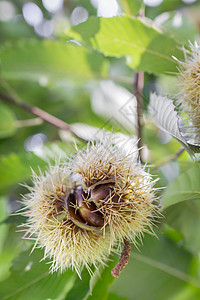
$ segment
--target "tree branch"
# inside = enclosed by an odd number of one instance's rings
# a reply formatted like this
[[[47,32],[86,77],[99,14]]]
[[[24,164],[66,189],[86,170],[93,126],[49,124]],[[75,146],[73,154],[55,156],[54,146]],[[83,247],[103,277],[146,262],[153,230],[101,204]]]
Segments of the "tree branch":
[[[150,171],[156,171],[161,168],[161,167],[167,163],[172,162],[170,161],[175,161],[185,150],[184,148],[180,148],[178,151],[171,155],[167,157],[157,166]]]
[[[6,102],[21,108],[26,111],[30,112],[32,114],[40,118],[46,122],[60,129],[67,131],[71,133],[75,136],[80,139],[80,138],[73,130],[70,125],[56,117],[39,108],[35,106],[31,106],[31,105],[26,103],[22,101],[17,100],[12,97],[1,92],[0,93],[0,99]]]

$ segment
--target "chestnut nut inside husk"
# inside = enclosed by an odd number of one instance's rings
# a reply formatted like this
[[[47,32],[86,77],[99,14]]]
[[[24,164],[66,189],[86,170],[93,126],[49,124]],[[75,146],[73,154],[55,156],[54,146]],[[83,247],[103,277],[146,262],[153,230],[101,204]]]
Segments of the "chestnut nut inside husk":
[[[100,212],[100,208],[104,205],[106,205],[106,201],[109,201],[110,198],[114,202],[118,202],[119,196],[114,194],[113,188],[113,184],[100,184],[91,189],[88,192],[84,191],[81,185],[77,186],[67,197],[66,202],[66,207],[73,223],[75,223],[78,227],[82,228],[88,229],[89,226],[95,227],[99,229],[105,225],[104,215]],[[85,225],[88,227],[86,228]]]

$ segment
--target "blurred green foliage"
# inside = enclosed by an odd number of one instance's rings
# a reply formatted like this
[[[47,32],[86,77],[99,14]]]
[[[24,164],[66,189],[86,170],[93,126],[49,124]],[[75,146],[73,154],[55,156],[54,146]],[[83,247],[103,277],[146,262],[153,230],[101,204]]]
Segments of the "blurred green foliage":
[[[98,18],[99,10],[93,5],[95,1],[84,0],[64,1],[63,6],[59,11],[53,13],[46,8],[41,1],[33,1],[41,10],[44,19],[37,25],[31,27],[24,18],[23,8],[28,1],[20,0],[0,1],[0,91],[26,103],[40,108],[77,128],[83,128],[85,132],[84,139],[89,140],[95,131],[104,128],[132,136],[136,135],[136,129],[120,120],[114,114],[114,108],[126,105],[131,99],[124,96],[118,102],[114,97],[114,90],[107,91],[107,99],[99,87],[105,80],[112,80],[127,92],[134,93],[133,84],[136,71],[145,71],[144,94],[144,102],[145,112],[149,101],[150,90],[171,94],[176,92],[176,79],[177,65],[172,55],[179,59],[183,58],[182,46],[188,47],[188,40],[198,40],[200,31],[198,16],[200,9],[199,0],[189,5],[181,0],[165,0],[156,7],[145,6],[145,17],[142,21],[138,16],[141,7],[144,8],[142,1],[134,0],[120,0],[120,17]],[[20,195],[28,191],[18,183],[30,183],[31,167],[35,172],[44,171],[49,162],[54,162],[55,158],[68,156],[74,153],[74,137],[43,121],[20,108],[0,100],[0,272],[0,299],[63,299],[152,300],[200,300],[200,217],[200,170],[198,162],[193,162],[185,151],[177,160],[171,161],[174,153],[180,148],[180,144],[157,128],[146,113],[143,131],[144,156],[153,175],[160,178],[157,194],[163,205],[162,212],[164,217],[157,225],[157,238],[145,235],[144,244],[140,246],[140,253],[134,246],[128,265],[118,279],[112,278],[110,271],[117,261],[118,257],[111,257],[107,267],[102,269],[91,278],[85,269],[82,273],[82,282],[73,271],[67,271],[61,275],[48,273],[48,264],[42,261],[43,251],[37,249],[29,256],[32,242],[22,240],[22,233],[16,232],[16,226],[22,222],[21,218],[8,215],[20,208]],[[82,8],[82,14],[88,14],[88,19],[74,27],[71,16],[77,7]],[[78,147],[85,146],[85,142],[75,139]],[[98,92],[98,101],[94,102],[94,94]],[[113,105],[108,119],[108,107]],[[77,15],[77,22],[83,15]],[[85,125],[90,125],[86,133]],[[10,10],[4,3],[10,4]],[[128,114],[122,118],[128,119]]]

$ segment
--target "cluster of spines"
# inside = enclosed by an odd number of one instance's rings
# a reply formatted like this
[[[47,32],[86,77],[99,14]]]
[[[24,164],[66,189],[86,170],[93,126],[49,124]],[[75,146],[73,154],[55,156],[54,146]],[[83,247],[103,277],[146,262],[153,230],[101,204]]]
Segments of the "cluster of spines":
[[[200,143],[200,47],[195,41],[194,45],[190,42],[190,50],[184,49],[185,59],[183,62],[178,60],[179,66],[179,70],[178,79],[179,91],[177,97],[178,101],[177,102],[179,108],[182,113],[182,117],[185,123],[185,130],[188,135],[189,139],[195,143]]]
[[[24,197],[24,203],[26,207],[24,214],[29,218],[26,227],[26,232],[25,236],[28,238],[35,238],[35,246],[44,248],[45,252],[44,258],[49,257],[52,259],[51,271],[64,271],[66,268],[73,267],[80,276],[82,267],[85,266],[91,273],[91,264],[97,268],[99,264],[104,264],[111,253],[121,251],[121,244],[126,239],[130,240],[137,246],[136,238],[141,239],[142,234],[146,231],[152,234],[152,220],[157,211],[153,189],[153,184],[150,175],[144,171],[142,167],[137,163],[137,153],[126,154],[122,149],[117,147],[112,141],[106,140],[90,144],[85,150],[81,150],[70,160],[65,163],[59,164],[50,168],[46,174],[34,177],[34,187],[30,188],[30,193]],[[66,205],[66,198],[69,192],[81,186],[90,196],[83,199],[88,206],[91,201],[95,203],[96,209],[101,215],[104,220],[104,225],[100,228],[91,228],[87,225],[77,225],[77,221],[74,222]],[[99,198],[99,194],[98,187],[100,190],[100,195],[105,195]]]

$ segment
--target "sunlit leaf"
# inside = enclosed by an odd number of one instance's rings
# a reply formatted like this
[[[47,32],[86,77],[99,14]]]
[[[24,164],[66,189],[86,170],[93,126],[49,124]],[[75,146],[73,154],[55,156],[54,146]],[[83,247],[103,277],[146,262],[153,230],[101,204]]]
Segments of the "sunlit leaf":
[[[89,46],[99,50],[107,56],[121,57],[125,55],[128,66],[139,71],[144,71],[152,73],[158,73],[177,72],[176,63],[171,56],[173,55],[179,59],[183,57],[182,51],[178,49],[178,44],[174,39],[157,30],[153,27],[144,23],[144,22],[139,19],[133,18],[126,16],[120,16],[122,17],[102,18],[91,17],[87,21],[75,26],[70,30],[69,35]]]
[[[126,14],[132,16],[130,15],[135,15],[139,13],[141,7],[143,2],[142,0],[119,0],[119,4],[120,4],[122,9]]]

